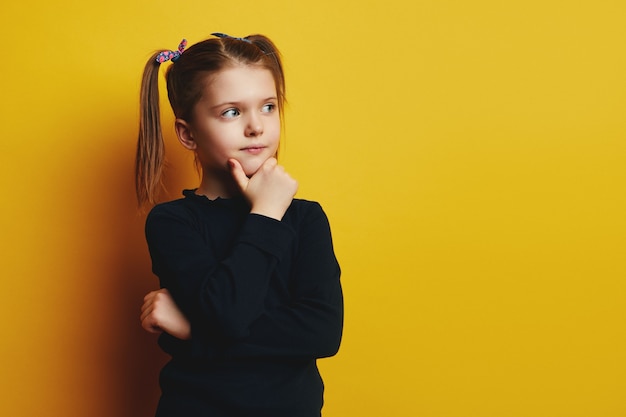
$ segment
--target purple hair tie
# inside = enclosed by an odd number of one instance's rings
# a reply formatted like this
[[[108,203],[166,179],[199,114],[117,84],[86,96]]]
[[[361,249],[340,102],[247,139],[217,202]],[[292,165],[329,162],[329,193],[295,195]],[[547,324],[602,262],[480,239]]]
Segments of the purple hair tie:
[[[156,58],[156,62],[161,63],[170,60],[175,63],[180,57],[184,50],[187,45],[187,40],[183,39],[179,45],[177,51],[171,51],[169,50],[160,52]]]
[[[252,43],[252,41],[246,38],[236,37],[231,36],[223,33],[213,33],[210,35],[215,36],[221,38],[228,38],[243,41],[248,43]]]

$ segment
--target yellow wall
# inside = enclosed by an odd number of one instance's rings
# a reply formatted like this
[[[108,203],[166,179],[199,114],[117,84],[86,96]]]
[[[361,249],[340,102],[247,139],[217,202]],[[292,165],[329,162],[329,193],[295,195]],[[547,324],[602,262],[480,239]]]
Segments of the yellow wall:
[[[626,58],[626,3],[620,0],[568,1],[424,0],[397,2],[326,0],[303,3],[292,1],[124,1],[92,2],[25,0],[0,5],[1,72],[0,81],[1,280],[0,416],[125,417],[151,416],[158,393],[156,374],[165,357],[139,326],[138,314],[143,294],[156,285],[142,236],[143,216],[135,212],[132,179],[139,74],[151,50],[175,47],[183,36],[193,43],[218,30],[238,35],[260,32],[272,37],[284,53],[288,79],[287,143],[282,160],[301,184],[300,197],[321,200],[332,222],[337,252],[343,267],[346,304],[345,339],[339,356],[321,362],[327,385],[325,416],[523,417],[626,416],[626,362]],[[167,182],[172,192],[196,184],[190,156],[180,151],[168,132],[171,168]]]

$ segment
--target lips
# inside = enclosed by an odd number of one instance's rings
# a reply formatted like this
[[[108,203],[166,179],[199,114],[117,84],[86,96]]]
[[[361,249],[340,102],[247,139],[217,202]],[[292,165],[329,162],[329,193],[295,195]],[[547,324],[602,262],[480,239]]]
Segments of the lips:
[[[246,147],[241,149],[243,151],[251,154],[255,154],[255,155],[260,153],[267,147],[263,145],[250,145]]]

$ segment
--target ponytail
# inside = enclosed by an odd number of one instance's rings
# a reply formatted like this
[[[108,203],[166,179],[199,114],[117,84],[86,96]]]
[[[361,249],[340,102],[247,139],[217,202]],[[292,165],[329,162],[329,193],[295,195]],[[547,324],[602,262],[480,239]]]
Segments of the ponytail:
[[[158,53],[155,53],[146,64],[141,84],[140,101],[140,121],[135,166],[135,183],[136,193],[139,205],[143,206],[147,203],[154,204],[161,184],[161,179],[164,157],[164,144],[160,120],[159,96],[158,87],[158,79],[160,64],[157,60]]]

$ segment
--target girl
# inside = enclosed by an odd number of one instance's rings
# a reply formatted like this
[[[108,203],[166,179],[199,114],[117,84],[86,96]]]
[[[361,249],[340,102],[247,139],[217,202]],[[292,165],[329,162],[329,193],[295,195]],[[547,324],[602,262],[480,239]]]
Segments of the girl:
[[[172,357],[160,374],[161,397],[157,409],[157,417],[229,416],[320,417],[323,400],[323,386],[315,359],[334,355],[338,350],[342,334],[343,304],[339,266],[335,257],[327,218],[318,203],[293,198],[298,185],[276,161],[285,99],[284,75],[279,54],[271,40],[259,34],[237,39],[220,33],[213,38],[197,43],[184,52],[185,40],[176,51],[165,51],[154,55],[145,67],[141,92],[141,117],[136,166],[136,184],[139,203],[154,202],[162,166],[163,144],[159,118],[158,77],[159,64],[168,60],[174,61],[166,73],[168,96],[176,119],[174,128],[181,145],[194,152],[202,171],[199,188],[184,191],[181,199],[154,206],[146,220],[146,235],[155,275],[159,277],[161,289],[147,294],[141,315],[142,325],[147,331],[160,333],[159,344]]]

